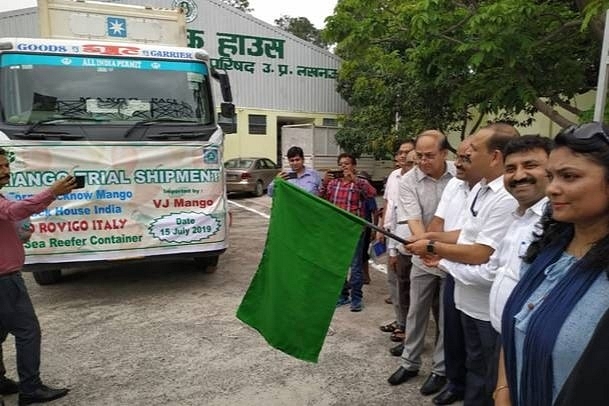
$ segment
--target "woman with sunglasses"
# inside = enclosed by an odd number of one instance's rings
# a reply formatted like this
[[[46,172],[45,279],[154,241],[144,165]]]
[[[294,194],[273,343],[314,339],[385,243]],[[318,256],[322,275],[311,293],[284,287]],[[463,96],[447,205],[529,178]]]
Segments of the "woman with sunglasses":
[[[503,357],[500,362],[498,383],[494,395],[496,405],[544,406],[557,405],[595,405],[606,404],[609,394],[608,376],[609,366],[609,264],[606,257],[609,250],[609,129],[595,122],[566,129],[556,136],[555,147],[550,155],[547,169],[550,180],[546,193],[550,200],[550,207],[542,222],[543,230],[530,247],[524,259],[525,265],[521,271],[522,277],[506,304],[502,321]]]

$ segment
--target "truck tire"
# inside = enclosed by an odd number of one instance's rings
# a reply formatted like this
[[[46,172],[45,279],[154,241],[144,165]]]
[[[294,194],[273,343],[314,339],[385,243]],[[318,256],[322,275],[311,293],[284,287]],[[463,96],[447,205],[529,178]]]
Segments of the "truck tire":
[[[33,272],[33,276],[36,282],[40,285],[47,285],[54,284],[60,281],[61,277],[61,269],[52,269],[54,270],[36,271]]]
[[[205,273],[213,273],[217,270],[217,266],[219,259],[219,254],[214,256],[210,256],[196,257],[194,259],[196,264],[200,266],[202,271]]]

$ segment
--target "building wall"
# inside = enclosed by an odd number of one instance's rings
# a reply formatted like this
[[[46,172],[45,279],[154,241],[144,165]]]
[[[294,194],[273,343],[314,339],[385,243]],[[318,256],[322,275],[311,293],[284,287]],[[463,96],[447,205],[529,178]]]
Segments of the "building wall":
[[[560,126],[552,121],[546,116],[540,113],[535,113],[533,123],[529,126],[517,126],[518,131],[523,135],[530,134],[536,134],[547,137],[553,137],[561,130]],[[593,107],[595,101],[596,91],[591,91],[584,94],[576,96],[571,102],[573,106],[581,110],[586,110]],[[577,123],[579,118],[570,112],[558,107],[554,107],[557,111],[571,121]],[[468,124],[466,134],[470,134],[480,115],[475,110],[472,113],[473,118]],[[460,141],[461,135],[455,132],[448,134],[449,140],[452,146],[456,147]],[[480,126],[484,126],[488,122],[494,122],[497,118],[492,115],[488,115],[482,119]],[[526,120],[529,116],[522,114],[517,117],[517,120],[522,121]]]
[[[37,10],[34,6],[33,8],[28,8],[0,13],[0,37],[39,37],[39,23],[37,14]]]
[[[210,55],[212,66],[226,69],[230,78],[234,103],[237,109],[237,133],[226,135],[225,157],[246,156],[262,156],[277,160],[280,143],[278,128],[283,124],[315,123],[322,124],[324,118],[336,119],[349,112],[349,107],[336,91],[336,77],[341,58],[325,50],[300,39],[274,26],[216,0],[180,0],[190,4],[191,13],[187,14],[189,37],[189,46],[204,48]],[[13,12],[0,13],[0,36],[39,37],[37,8],[30,8]],[[251,134],[248,130],[248,118],[250,114],[266,116],[267,129],[264,135]],[[114,0],[113,3],[142,5],[164,8],[172,8],[176,0]],[[218,86],[213,86],[216,105],[222,101]]]
[[[330,114],[295,112],[287,112],[274,110],[237,108],[237,134],[227,134],[225,138],[225,157],[228,159],[240,156],[261,156],[269,158],[280,164],[282,158],[280,129],[282,125],[304,124],[311,124],[320,125],[329,124],[328,119],[335,120],[336,115]],[[264,134],[251,134],[249,130],[249,115],[262,115],[266,116],[266,129]]]

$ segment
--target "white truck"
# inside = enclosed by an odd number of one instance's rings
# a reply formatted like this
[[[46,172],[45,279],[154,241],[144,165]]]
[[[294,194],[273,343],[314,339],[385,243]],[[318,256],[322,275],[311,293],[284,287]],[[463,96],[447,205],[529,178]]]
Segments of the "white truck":
[[[46,210],[32,217],[33,236],[26,246],[26,271],[33,271],[38,284],[50,284],[59,281],[62,268],[107,263],[118,260],[148,260],[193,258],[208,270],[215,269],[219,256],[228,246],[228,215],[223,166],[223,129],[232,131],[234,112],[228,76],[212,69],[206,51],[170,45],[187,43],[184,18],[180,11],[71,0],[39,0],[40,33],[51,38],[0,38],[0,146],[7,151],[11,165],[11,183],[2,191],[6,198],[20,200],[40,191],[59,177],[72,174],[84,179],[84,187],[60,198]],[[225,121],[219,125],[212,95],[213,81],[219,81],[223,97],[219,117]]]

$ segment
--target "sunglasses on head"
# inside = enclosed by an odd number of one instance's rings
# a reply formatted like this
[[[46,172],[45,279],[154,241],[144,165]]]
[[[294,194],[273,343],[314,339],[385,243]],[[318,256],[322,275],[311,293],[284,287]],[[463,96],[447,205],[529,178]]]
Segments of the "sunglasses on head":
[[[568,127],[562,131],[562,134],[572,136],[577,139],[584,140],[589,140],[593,138],[598,135],[603,140],[609,145],[609,135],[605,131],[602,124],[598,122],[592,122],[584,124],[577,126],[573,125]]]

